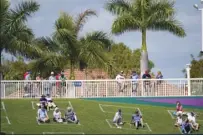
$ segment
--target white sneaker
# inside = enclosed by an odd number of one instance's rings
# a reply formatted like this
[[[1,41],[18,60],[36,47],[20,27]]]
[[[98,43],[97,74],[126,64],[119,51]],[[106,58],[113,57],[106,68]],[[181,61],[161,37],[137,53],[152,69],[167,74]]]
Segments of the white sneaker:
[[[117,128],[121,129],[121,127],[119,125]]]

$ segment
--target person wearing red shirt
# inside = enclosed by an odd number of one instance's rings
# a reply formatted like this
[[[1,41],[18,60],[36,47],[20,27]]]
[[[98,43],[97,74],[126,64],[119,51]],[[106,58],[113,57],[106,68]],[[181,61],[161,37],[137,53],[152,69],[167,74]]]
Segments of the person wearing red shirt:
[[[24,73],[24,81],[29,72],[28,71]]]

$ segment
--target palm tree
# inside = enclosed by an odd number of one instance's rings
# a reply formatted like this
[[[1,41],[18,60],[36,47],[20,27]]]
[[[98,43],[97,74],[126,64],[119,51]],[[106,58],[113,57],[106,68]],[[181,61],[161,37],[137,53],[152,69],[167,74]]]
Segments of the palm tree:
[[[105,8],[110,12],[117,16],[117,17],[114,21],[112,27],[112,33],[116,34],[117,35],[121,34],[125,32],[134,31],[140,31],[142,34],[142,44],[141,71],[142,73],[147,70],[148,70],[148,56],[146,38],[147,34],[147,30],[156,31],[168,31],[177,36],[182,37],[186,36],[186,34],[181,24],[178,20],[175,19],[175,16],[174,1],[164,0],[133,0],[129,2],[130,1],[122,0],[111,0],[113,1],[106,3]]]
[[[41,63],[45,63],[45,62],[50,64],[54,63],[55,66],[58,65],[64,66],[66,63],[70,64],[70,79],[75,79],[74,72],[75,67],[78,63],[82,64],[86,66],[94,63],[97,64],[104,64],[105,61],[106,63],[106,58],[102,50],[109,47],[111,43],[106,34],[102,32],[98,31],[91,33],[89,33],[83,37],[79,37],[79,33],[82,29],[87,20],[88,16],[95,16],[96,14],[94,11],[90,10],[86,10],[86,11],[78,15],[79,16],[75,19],[67,13],[61,12],[59,19],[55,22],[55,30],[53,34],[52,38],[43,37],[36,40],[39,46],[43,49],[43,48],[49,51],[48,57],[46,54],[45,56],[40,58]],[[39,61],[35,61],[40,65]]]
[[[14,55],[22,55],[31,58],[38,55],[37,51],[39,50],[32,47],[31,40],[33,39],[34,35],[31,29],[27,27],[26,22],[28,18],[29,17],[30,17],[32,13],[36,12],[39,8],[39,4],[37,2],[31,1],[24,1],[19,4],[15,9],[10,9],[10,3],[6,0],[1,0],[0,13],[0,24],[1,28],[0,37],[0,56],[2,56],[2,52],[4,51]],[[0,59],[0,68],[1,66],[1,57]]]

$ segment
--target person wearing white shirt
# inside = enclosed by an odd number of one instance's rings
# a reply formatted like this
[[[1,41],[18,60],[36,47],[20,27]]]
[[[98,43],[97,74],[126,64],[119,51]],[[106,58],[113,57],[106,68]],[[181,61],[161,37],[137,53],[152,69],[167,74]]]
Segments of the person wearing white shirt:
[[[52,90],[54,85],[55,87],[56,81],[55,82],[56,79],[54,75],[54,72],[51,72],[51,75],[48,80],[50,81],[48,82],[46,82],[46,86],[47,90],[46,89],[46,94],[52,95]]]
[[[192,112],[187,114],[189,122],[191,126],[194,130],[198,131],[199,127],[199,125],[196,121],[196,118],[194,113]]]
[[[123,91],[125,88],[125,82],[122,80],[125,80],[125,77],[123,75],[123,71],[122,71],[116,76],[116,80],[119,88],[119,92],[123,92]]]
[[[183,122],[182,115],[180,113],[177,117],[175,125],[176,127],[180,127],[181,126]]]
[[[117,113],[116,111],[114,118],[113,119],[113,123],[117,128],[121,128],[120,124],[121,125],[123,125],[122,118],[122,113],[120,108]]]
[[[55,122],[62,123],[63,121],[61,113],[58,107],[56,107],[53,113],[53,119]]]
[[[56,106],[53,100],[49,94],[48,93],[46,98],[48,107],[47,109],[49,110],[55,108],[56,108]]]

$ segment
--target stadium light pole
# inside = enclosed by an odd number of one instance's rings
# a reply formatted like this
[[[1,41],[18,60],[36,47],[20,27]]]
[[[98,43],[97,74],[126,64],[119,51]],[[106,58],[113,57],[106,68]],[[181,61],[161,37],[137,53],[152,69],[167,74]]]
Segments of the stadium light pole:
[[[199,11],[201,11],[201,21],[202,19],[201,23],[202,29],[202,34],[201,32],[202,36],[201,42],[202,46],[202,51],[201,49],[200,53],[203,54],[203,8],[199,8],[198,4],[194,4],[193,6],[195,6],[193,7]],[[203,4],[203,0],[201,0],[201,4]]]
[[[188,96],[191,96],[191,83],[190,76],[191,64],[187,64],[186,67],[187,76],[188,86]]]

